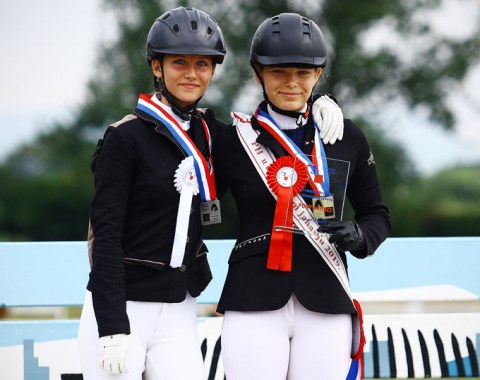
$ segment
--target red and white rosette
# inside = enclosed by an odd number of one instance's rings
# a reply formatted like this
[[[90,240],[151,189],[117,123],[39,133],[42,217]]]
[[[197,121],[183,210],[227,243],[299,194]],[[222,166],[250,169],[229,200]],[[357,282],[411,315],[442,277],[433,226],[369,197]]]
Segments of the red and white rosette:
[[[273,193],[277,195],[277,200],[268,255],[267,268],[282,271],[291,271],[292,265],[292,252],[293,234],[287,231],[274,229],[277,226],[293,227],[293,199],[302,189],[306,185],[308,178],[308,172],[306,166],[300,161],[296,161],[290,156],[282,156],[270,164],[267,170],[267,183]]]
[[[185,252],[190,216],[190,212],[193,196],[199,194],[199,187],[195,172],[194,161],[193,156],[188,156],[180,163],[175,173],[174,180],[175,189],[180,193],[180,198],[177,215],[174,241],[171,258],[170,267],[177,268],[182,265]]]

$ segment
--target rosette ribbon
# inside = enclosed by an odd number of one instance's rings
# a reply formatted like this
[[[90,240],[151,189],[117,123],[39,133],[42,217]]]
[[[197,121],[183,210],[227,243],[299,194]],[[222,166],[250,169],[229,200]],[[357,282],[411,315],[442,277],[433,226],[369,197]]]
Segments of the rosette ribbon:
[[[175,189],[180,193],[180,198],[177,215],[174,241],[172,251],[170,266],[174,268],[178,268],[182,265],[185,252],[190,216],[190,212],[193,196],[199,194],[199,188],[194,166],[194,160],[192,156],[188,156],[180,163],[175,173],[174,180]]]
[[[293,226],[293,199],[301,190],[306,185],[308,178],[308,171],[304,163],[300,161],[296,161],[290,156],[282,156],[273,162],[267,169],[267,182],[273,193],[277,195],[277,199],[272,230],[267,263],[267,268],[282,271],[291,271],[292,265],[292,252],[293,234],[288,231],[275,229],[278,226],[285,226],[289,228]]]

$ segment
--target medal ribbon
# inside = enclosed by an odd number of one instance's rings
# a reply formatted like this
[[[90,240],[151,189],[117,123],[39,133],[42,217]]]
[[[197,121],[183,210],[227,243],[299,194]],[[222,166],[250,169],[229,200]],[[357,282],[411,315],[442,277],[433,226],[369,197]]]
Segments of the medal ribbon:
[[[322,177],[320,181],[325,192],[325,195],[331,195],[330,190],[330,185],[328,167],[326,156],[324,149],[323,144],[320,138],[320,131],[316,123],[314,121],[315,130],[314,141],[314,145],[312,151],[312,156],[313,168],[323,168]],[[321,156],[322,163],[320,166],[317,158]]]
[[[289,156],[282,156],[269,165],[267,172],[267,181],[271,191],[277,195],[277,199],[271,236],[268,255],[267,268],[282,271],[291,271],[292,267],[292,255],[293,233],[281,230],[277,231],[274,226],[286,225],[284,226],[293,227],[293,202],[294,196],[298,194],[305,185],[308,178],[308,173],[305,165]]]
[[[255,116],[259,124],[273,136],[292,157],[297,158],[308,168],[309,178],[308,182],[313,190],[319,195],[328,195],[329,191],[325,186],[325,178],[328,178],[328,168],[326,165],[326,157],[324,160],[323,146],[318,136],[318,128],[315,128],[315,141],[312,153],[313,158],[313,163],[294,142],[287,136],[270,116],[270,115],[259,108],[256,109]],[[318,160],[318,156],[322,156],[322,165],[319,165]]]
[[[150,115],[165,125],[175,139],[185,151],[188,156],[192,156],[194,160],[194,165],[202,201],[216,200],[216,190],[214,176],[213,163],[210,165],[188,135],[174,118],[159,105],[157,103],[158,101],[155,96],[140,94],[137,105],[138,109]],[[208,127],[203,119],[201,119],[207,140],[209,149],[210,157],[211,157],[212,142]]]

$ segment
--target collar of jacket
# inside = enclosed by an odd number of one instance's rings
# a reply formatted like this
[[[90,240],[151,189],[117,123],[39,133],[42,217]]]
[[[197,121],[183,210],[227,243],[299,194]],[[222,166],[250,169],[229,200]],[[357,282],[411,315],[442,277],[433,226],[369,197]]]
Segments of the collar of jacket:
[[[258,122],[257,118],[253,115],[251,119],[252,127],[256,130],[260,131],[260,133],[257,137],[256,142],[270,149],[274,154],[277,157],[283,156],[287,154],[286,150],[282,146],[275,137],[262,127]],[[303,144],[301,148],[303,152],[307,154],[311,154],[314,138],[314,134],[315,130],[313,124],[312,113],[310,113],[305,132],[305,136]],[[264,100],[259,106],[260,109],[268,114],[267,108],[267,104]]]
[[[192,120],[190,122],[190,128],[188,134],[197,147],[202,153],[206,159],[209,159],[209,154],[207,142],[201,119],[201,116],[197,117],[192,117]],[[159,120],[147,113],[139,109],[135,109],[134,112],[136,115],[145,121],[151,123],[155,125],[155,131],[165,136],[170,140],[187,156],[186,152],[172,134],[166,126]]]

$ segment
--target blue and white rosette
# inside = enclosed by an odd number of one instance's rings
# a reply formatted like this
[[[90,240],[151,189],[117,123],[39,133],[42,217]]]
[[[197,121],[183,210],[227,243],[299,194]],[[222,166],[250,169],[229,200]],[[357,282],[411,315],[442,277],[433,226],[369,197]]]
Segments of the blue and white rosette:
[[[194,160],[192,156],[188,156],[180,163],[175,173],[174,185],[176,189],[180,194],[180,200],[177,215],[174,241],[171,258],[170,267],[177,268],[182,265],[185,251],[189,226],[190,212],[193,196],[199,194],[199,188],[197,178],[195,173]]]

